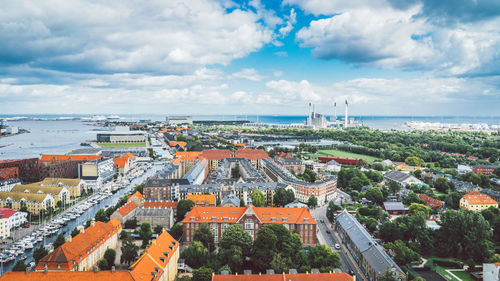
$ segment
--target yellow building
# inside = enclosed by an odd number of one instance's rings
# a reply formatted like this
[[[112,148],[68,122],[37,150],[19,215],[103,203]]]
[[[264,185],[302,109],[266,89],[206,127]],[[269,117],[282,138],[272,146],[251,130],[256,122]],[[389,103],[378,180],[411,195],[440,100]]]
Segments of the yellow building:
[[[40,210],[47,210],[48,207],[52,207],[53,209],[56,207],[54,199],[52,195],[44,193],[34,193],[12,192],[0,192],[0,206],[2,207],[11,208],[19,210],[23,207],[27,207],[28,211],[35,215],[39,214]]]
[[[460,208],[470,210],[476,212],[484,210],[490,208],[488,207],[493,207],[497,208],[498,206],[498,202],[494,200],[489,196],[485,194],[476,191],[472,191],[464,195],[460,200]]]
[[[131,264],[131,273],[138,277],[143,276],[149,280],[162,281],[171,281],[175,280],[178,271],[177,266],[178,260],[180,255],[179,244],[167,231],[164,230],[151,244],[144,252],[135,263]],[[150,275],[154,273],[154,277]]]
[[[38,184],[30,184],[26,185],[17,185],[12,188],[9,192],[29,193],[36,194],[50,194],[54,199],[57,207],[57,202],[62,201],[64,205],[70,202],[70,192],[65,187],[49,186],[42,186]]]
[[[71,196],[73,197],[77,197],[81,196],[81,194],[82,190],[86,190],[86,185],[84,181],[80,179],[57,178],[56,178],[45,178],[43,181],[36,183],[42,186],[61,187],[65,187],[69,191]]]

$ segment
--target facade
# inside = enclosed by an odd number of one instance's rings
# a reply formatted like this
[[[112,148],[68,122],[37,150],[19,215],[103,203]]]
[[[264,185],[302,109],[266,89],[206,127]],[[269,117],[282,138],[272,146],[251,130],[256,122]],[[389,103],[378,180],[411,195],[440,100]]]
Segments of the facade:
[[[284,168],[288,170],[292,170],[297,174],[301,174],[303,173],[305,169],[305,165],[304,164],[301,160],[294,157],[277,157],[276,162]]]
[[[159,225],[163,226],[165,228],[169,229],[174,223],[174,211],[170,208],[138,208],[135,212],[134,216],[137,220],[139,225],[143,223],[149,223],[152,227]]]
[[[146,136],[144,132],[140,131],[113,131],[115,132],[98,133],[97,136],[97,142],[114,143],[133,143],[146,142]]]
[[[62,245],[41,259],[36,267],[36,271],[88,271],[92,269],[104,255],[107,248],[116,248],[118,236],[122,229],[122,223],[112,218],[108,223],[100,222],[92,222],[90,226],[86,229],[81,228],[81,232],[73,238],[69,236],[67,242]]]
[[[186,179],[148,179],[143,190],[145,200],[152,201],[157,201],[161,200],[166,201],[176,201],[179,197],[178,193],[176,193],[176,187],[182,184],[182,185],[189,184],[189,181]]]
[[[6,167],[8,168],[4,168],[0,169],[0,180],[15,179],[19,178],[19,168],[17,167]]]
[[[227,227],[234,224],[238,224],[251,235],[254,240],[256,238],[256,234],[261,227],[266,224],[281,224],[291,231],[298,231],[304,245],[316,245],[316,222],[307,208],[285,208],[263,207],[255,207],[251,206],[243,207],[205,207],[195,206],[186,216],[182,222],[184,231],[185,243],[190,244],[195,231],[204,223],[208,224],[214,235],[216,244],[220,239],[222,234]]]
[[[283,273],[283,274],[253,274],[248,275],[244,274],[240,275],[212,275],[212,281],[355,281],[355,278],[345,273],[291,273],[287,274]]]
[[[43,154],[40,160],[40,176],[42,180],[47,177],[58,178],[78,178],[78,164],[88,161],[92,161],[99,158],[104,157],[100,155],[89,155],[87,154],[77,155]]]
[[[190,184],[202,184],[205,180],[208,175],[208,161],[203,159],[193,166],[184,174],[183,178],[188,180]]]
[[[497,208],[498,206],[498,202],[493,199],[489,196],[485,194],[476,191],[472,191],[464,195],[460,200],[460,208],[470,210],[475,212],[479,212],[483,210],[490,208],[488,207],[493,207]]]
[[[9,179],[5,180],[0,180],[0,192],[8,192],[16,185],[21,184],[21,181],[18,179]]]
[[[40,186],[59,187],[63,187],[67,189],[72,197],[77,197],[81,196],[82,191],[87,189],[84,181],[80,179],[62,178],[45,178],[43,181],[39,182]]]
[[[112,179],[116,173],[114,167],[114,163],[112,158],[99,158],[92,161],[85,162],[79,164],[78,174],[78,178],[84,180],[88,188],[95,190],[101,189],[104,184]]]
[[[40,193],[33,193],[11,192],[0,192],[0,207],[11,208],[18,210],[25,206],[32,215],[38,215],[42,210],[47,211],[50,207],[53,211],[56,207],[55,203],[55,199],[50,194]]]
[[[473,166],[472,169],[473,172],[478,175],[489,175],[493,174],[494,169],[499,166],[493,165],[476,165],[478,166]]]
[[[39,162],[39,158],[28,158],[26,159],[0,160],[0,169],[11,168],[16,167],[18,168],[19,178],[24,182],[35,182],[40,180]]]
[[[195,204],[195,206],[215,206],[216,204],[216,199],[215,195],[211,194],[188,194],[187,196],[187,200],[190,200],[194,202]]]
[[[272,181],[285,183],[291,186],[294,190],[297,199],[302,202],[307,202],[310,196],[315,196],[318,200],[318,204],[321,205],[336,198],[337,194],[337,181],[336,177],[330,177],[332,178],[312,183],[306,182],[298,179],[285,169],[272,160],[268,159],[263,159],[263,168],[266,174]]]
[[[199,157],[202,159],[206,159],[208,161],[209,167],[209,172],[214,172],[219,166],[219,165],[223,159],[227,158],[231,158],[233,154],[232,151],[225,149],[214,149],[210,150],[205,150],[201,153]]]
[[[345,210],[341,214],[337,216],[335,223],[335,227],[341,238],[358,265],[370,281],[376,281],[378,276],[385,273],[388,270],[392,271],[397,280],[406,280],[406,275],[392,259],[388,255],[384,250],[355,218]]]
[[[424,194],[419,194],[418,197],[425,202],[426,206],[430,207],[430,208],[439,210],[440,209],[444,206],[444,201],[441,201],[433,198]]]
[[[57,207],[57,202],[62,201],[63,206],[64,205],[70,202],[70,193],[65,187],[51,186],[43,186],[36,184],[30,184],[28,185],[17,185],[12,188],[10,192],[15,192],[29,194],[50,194],[54,199]]]
[[[167,125],[176,126],[184,124],[188,124],[192,125],[193,123],[193,121],[192,116],[168,116],[167,115],[166,120]]]
[[[9,220],[8,221],[9,230],[20,226],[26,223],[28,214],[25,212],[21,212],[14,209],[6,208],[0,208],[0,218]]]
[[[8,219],[0,217],[0,240],[3,240],[10,237],[10,229],[8,223]]]
[[[137,209],[137,205],[132,201],[130,201],[115,211],[109,218],[114,219],[122,223],[126,222],[128,220],[132,219],[135,215]]]

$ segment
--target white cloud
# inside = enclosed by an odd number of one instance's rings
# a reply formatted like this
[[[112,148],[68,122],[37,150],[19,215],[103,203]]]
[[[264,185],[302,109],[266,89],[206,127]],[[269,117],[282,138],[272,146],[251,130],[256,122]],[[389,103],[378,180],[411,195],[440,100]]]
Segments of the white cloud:
[[[246,79],[253,81],[260,81],[265,77],[258,73],[256,69],[252,68],[246,68],[241,71],[236,73],[234,73],[230,76],[232,77]]]
[[[296,14],[294,9],[292,8],[288,17],[287,15],[287,21],[285,26],[280,28],[279,31],[280,35],[283,37],[285,37],[293,28],[296,22]]]

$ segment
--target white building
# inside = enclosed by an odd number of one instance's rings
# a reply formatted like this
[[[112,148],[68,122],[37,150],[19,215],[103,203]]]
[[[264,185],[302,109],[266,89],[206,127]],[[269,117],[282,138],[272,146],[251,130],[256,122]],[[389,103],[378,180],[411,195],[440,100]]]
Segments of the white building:
[[[4,239],[10,236],[10,230],[11,230],[24,224],[27,222],[27,213],[25,212],[16,211],[15,209],[7,208],[0,208],[0,239]]]
[[[7,192],[11,191],[12,188],[16,185],[21,184],[21,181],[18,179],[6,179],[8,180],[4,180],[0,181],[0,191],[3,192]]]
[[[84,180],[87,185],[87,188],[95,190],[101,189],[104,185],[106,183],[112,179],[116,173],[114,167],[114,162],[112,158],[104,159],[100,158],[95,160],[79,164],[79,173],[78,177],[83,180]]]
[[[460,163],[457,167],[457,173],[460,174],[465,174],[471,172],[472,172],[472,168],[471,167],[467,165],[462,165]]]
[[[193,121],[192,116],[167,116],[166,119],[166,123],[169,125],[175,125],[175,126],[183,124],[193,124]]]

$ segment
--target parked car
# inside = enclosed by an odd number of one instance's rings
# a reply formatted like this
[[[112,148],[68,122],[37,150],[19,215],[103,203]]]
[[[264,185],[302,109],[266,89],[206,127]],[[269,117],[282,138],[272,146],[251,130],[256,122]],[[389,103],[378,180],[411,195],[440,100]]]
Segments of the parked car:
[[[330,230],[326,230],[326,233],[329,234],[332,232]]]
[[[30,226],[30,224],[26,224],[21,227],[25,228],[29,228]]]
[[[340,245],[337,243],[334,245],[335,249],[340,250]]]

